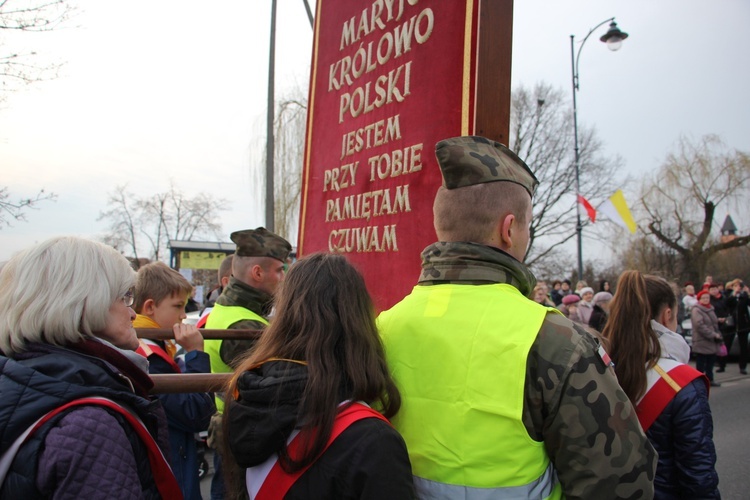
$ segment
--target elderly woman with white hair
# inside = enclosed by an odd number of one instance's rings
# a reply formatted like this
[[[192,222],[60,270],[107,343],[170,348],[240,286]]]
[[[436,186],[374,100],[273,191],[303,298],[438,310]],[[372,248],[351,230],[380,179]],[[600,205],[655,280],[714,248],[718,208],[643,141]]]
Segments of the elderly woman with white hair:
[[[181,498],[180,490],[165,458],[168,446],[165,416],[158,402],[147,397],[152,382],[147,374],[146,360],[133,352],[139,343],[131,323],[136,313],[132,310],[135,275],[127,260],[111,247],[76,237],[59,237],[44,242],[15,255],[0,271],[0,455],[0,498],[122,499]]]

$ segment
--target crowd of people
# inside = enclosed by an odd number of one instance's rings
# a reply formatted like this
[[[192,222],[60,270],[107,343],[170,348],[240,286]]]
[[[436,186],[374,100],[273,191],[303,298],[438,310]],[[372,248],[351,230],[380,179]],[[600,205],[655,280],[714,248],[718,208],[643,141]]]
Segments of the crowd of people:
[[[134,272],[126,259],[109,246],[75,237],[53,238],[14,256],[0,272],[0,498],[199,499],[193,433],[207,428],[215,459],[210,498],[299,499],[326,498],[645,498],[720,498],[709,396],[716,356],[737,337],[741,349],[740,371],[746,373],[749,288],[736,279],[723,291],[711,281],[699,294],[687,287],[683,298],[662,278],[626,270],[613,288],[604,280],[596,291],[585,282],[555,281],[549,289],[522,262],[528,246],[533,198],[538,182],[531,169],[504,145],[481,137],[455,137],[438,142],[435,153],[443,180],[432,204],[437,241],[422,251],[422,273],[409,295],[378,315],[359,271],[342,255],[312,254],[285,269],[291,247],[285,239],[263,228],[233,232],[236,253],[219,268],[217,291],[201,322],[207,329],[261,329],[258,340],[203,340],[198,328],[182,324],[193,287],[177,272],[158,262]],[[151,395],[152,374],[207,373],[227,373],[224,391]],[[173,328],[174,341],[138,338],[134,328]],[[691,349],[679,329],[691,331],[697,368],[689,366]]]

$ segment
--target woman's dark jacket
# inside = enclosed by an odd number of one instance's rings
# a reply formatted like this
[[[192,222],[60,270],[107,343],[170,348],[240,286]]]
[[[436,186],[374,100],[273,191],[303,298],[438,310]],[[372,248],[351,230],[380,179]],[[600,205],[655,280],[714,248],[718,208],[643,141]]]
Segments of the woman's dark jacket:
[[[145,446],[132,427],[120,414],[100,407],[83,406],[64,411],[39,428],[20,449],[0,490],[0,498],[25,499],[47,498],[64,499],[160,499],[152,474]],[[35,421],[48,412],[75,399],[94,396],[107,397],[137,413],[167,457],[168,441],[165,415],[159,401],[148,399],[147,392],[152,384],[147,374],[116,350],[98,342],[89,340],[69,348],[40,344],[29,345],[27,350],[10,358],[0,355],[0,455]]]
[[[658,453],[658,463],[654,483],[656,500],[700,499],[719,499],[718,476],[715,470],[716,454],[713,439],[713,425],[706,384],[702,378],[697,378],[681,390],[677,394],[647,431],[647,436]]]
[[[732,294],[727,298],[727,305],[730,309],[734,318],[734,323],[736,328],[736,332],[742,334],[750,332],[750,312],[747,307],[750,306],[750,300],[747,291],[742,291],[739,296]]]
[[[601,306],[594,304],[592,312],[589,321],[588,325],[596,330],[601,333],[602,332],[607,321],[607,314]]]
[[[367,418],[354,423],[343,432],[310,468],[301,475],[285,496],[285,500],[326,498],[349,499],[407,499],[414,498],[411,467],[405,444],[400,434],[387,423],[375,418]],[[265,362],[255,370],[244,372],[238,380],[240,400],[227,406],[225,413],[229,444],[233,457],[243,469],[261,464],[283,447],[297,424],[297,415],[307,379],[307,367],[298,364],[282,361]]]

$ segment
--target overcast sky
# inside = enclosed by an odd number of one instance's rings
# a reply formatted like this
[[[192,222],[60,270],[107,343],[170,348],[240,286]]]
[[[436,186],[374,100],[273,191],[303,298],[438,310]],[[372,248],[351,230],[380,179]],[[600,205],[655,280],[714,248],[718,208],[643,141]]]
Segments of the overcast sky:
[[[184,0],[145,0],[113,1],[79,0],[80,12],[67,29],[39,35],[25,34],[23,41],[47,58],[67,61],[59,78],[10,95],[0,112],[0,185],[8,187],[14,196],[31,196],[41,187],[59,196],[27,214],[28,221],[0,229],[0,262],[22,248],[58,234],[94,237],[107,229],[96,217],[106,206],[107,193],[127,182],[132,191],[148,194],[167,189],[171,179],[191,196],[201,191],[230,200],[232,208],[221,217],[227,239],[230,231],[264,224],[263,189],[251,171],[263,163],[270,1],[224,0],[210,3]],[[682,133],[696,138],[709,133],[717,134],[731,147],[750,152],[750,71],[744,35],[750,23],[750,2],[743,0],[565,0],[515,0],[512,85],[532,85],[542,80],[571,93],[570,34],[581,41],[592,27],[614,15],[621,29],[631,34],[619,52],[610,52],[598,39],[606,30],[606,25],[595,32],[584,47],[580,62],[579,123],[595,126],[608,154],[623,156],[626,174],[642,176],[656,170]],[[312,34],[302,0],[278,0],[276,96],[295,86],[307,88]],[[5,40],[5,50],[18,39]]]

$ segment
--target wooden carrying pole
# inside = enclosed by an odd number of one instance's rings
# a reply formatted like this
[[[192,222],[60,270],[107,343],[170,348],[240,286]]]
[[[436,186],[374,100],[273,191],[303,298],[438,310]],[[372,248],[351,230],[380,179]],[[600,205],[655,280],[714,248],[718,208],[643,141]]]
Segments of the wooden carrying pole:
[[[153,394],[170,393],[207,392],[221,392],[231,377],[231,373],[187,373],[183,374],[150,374],[155,386],[149,391]],[[255,330],[224,330],[200,329],[204,339],[256,340],[262,332]],[[153,340],[163,340],[174,339],[174,332],[170,329],[136,329],[138,338],[147,338]]]

